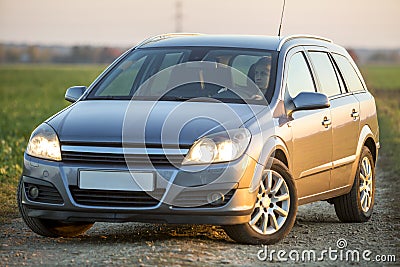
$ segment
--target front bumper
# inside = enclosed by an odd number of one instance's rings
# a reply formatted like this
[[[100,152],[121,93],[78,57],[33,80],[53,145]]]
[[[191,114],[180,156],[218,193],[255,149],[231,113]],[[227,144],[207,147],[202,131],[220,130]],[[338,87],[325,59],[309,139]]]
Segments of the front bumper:
[[[236,161],[224,164],[212,164],[202,171],[193,172],[169,166],[135,166],[135,171],[143,172],[156,171],[156,180],[155,185],[158,196],[154,199],[141,195],[138,203],[131,206],[124,201],[131,197],[129,192],[117,192],[123,194],[115,196],[113,191],[99,191],[87,190],[84,202],[80,197],[81,192],[78,187],[79,171],[85,170],[127,171],[127,166],[56,162],[39,159],[24,155],[24,169],[22,178],[23,188],[21,200],[27,209],[28,216],[37,218],[67,221],[81,221],[94,222],[98,221],[115,222],[137,221],[138,222],[208,224],[222,225],[239,224],[249,222],[257,192],[250,192],[249,187],[255,175],[254,169],[257,164],[253,159],[245,154]],[[43,194],[34,199],[29,195],[29,188],[35,184]],[[209,196],[217,192],[222,197],[213,203]],[[179,185],[180,191],[172,190],[171,185]],[[104,196],[90,195],[94,192],[104,193]],[[203,186],[211,182],[207,188]],[[115,203],[115,198],[120,201]]]

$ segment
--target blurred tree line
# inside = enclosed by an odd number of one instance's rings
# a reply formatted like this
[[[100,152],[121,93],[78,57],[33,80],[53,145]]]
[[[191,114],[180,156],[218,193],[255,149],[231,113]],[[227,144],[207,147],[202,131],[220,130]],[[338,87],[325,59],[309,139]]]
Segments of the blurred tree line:
[[[81,46],[51,46],[7,44],[0,44],[0,64],[11,63],[51,63],[84,64],[109,64],[121,54],[129,48],[115,47]],[[367,49],[348,49],[348,51],[356,62],[361,65],[372,64],[400,64],[400,49],[390,49],[392,50],[378,49],[371,50]]]
[[[80,64],[106,64],[111,62],[125,51],[127,50],[126,48],[106,47],[84,46],[73,46],[69,47],[65,46],[48,46],[26,45],[0,44],[0,64],[9,63],[57,63]]]

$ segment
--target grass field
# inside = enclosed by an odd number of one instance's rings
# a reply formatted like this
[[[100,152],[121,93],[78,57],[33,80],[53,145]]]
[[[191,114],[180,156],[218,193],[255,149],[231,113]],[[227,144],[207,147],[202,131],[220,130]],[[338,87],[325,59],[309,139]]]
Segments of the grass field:
[[[375,89],[388,90],[396,90],[400,89],[400,66],[389,66],[391,65],[384,66],[377,65],[373,66],[368,66],[360,69],[363,74],[363,77],[366,78],[369,88]]]
[[[105,66],[0,66],[0,182],[1,186],[0,191],[0,222],[6,220],[7,216],[17,214],[15,196],[15,192],[18,181],[22,171],[23,157],[23,153],[26,147],[30,135],[34,128],[46,119],[69,104],[64,99],[65,90],[69,87],[75,85],[89,85],[102,70]]]
[[[23,65],[19,66],[0,66],[0,185],[0,223],[18,214],[15,198],[15,192],[19,177],[22,171],[23,155],[30,134],[34,128],[51,115],[69,104],[64,99],[65,89],[74,85],[89,85],[105,66],[42,66]],[[400,170],[395,163],[400,161],[400,66],[370,66],[361,69],[369,87],[376,97],[380,124],[382,149],[389,161],[385,167],[394,170]]]
[[[361,71],[369,89],[375,97],[378,110],[378,115],[380,130],[380,134],[381,150],[384,154],[386,159],[380,167],[384,167],[386,172],[396,174],[400,171],[400,143],[400,66],[366,66],[361,68]]]

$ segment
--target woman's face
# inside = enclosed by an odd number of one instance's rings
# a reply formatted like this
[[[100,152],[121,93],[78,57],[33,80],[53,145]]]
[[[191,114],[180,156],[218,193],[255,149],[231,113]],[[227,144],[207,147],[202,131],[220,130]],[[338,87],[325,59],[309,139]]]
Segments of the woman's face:
[[[255,82],[257,86],[261,89],[263,88],[267,88],[269,81],[270,74],[270,70],[271,66],[270,65],[266,65],[260,64],[255,66]]]

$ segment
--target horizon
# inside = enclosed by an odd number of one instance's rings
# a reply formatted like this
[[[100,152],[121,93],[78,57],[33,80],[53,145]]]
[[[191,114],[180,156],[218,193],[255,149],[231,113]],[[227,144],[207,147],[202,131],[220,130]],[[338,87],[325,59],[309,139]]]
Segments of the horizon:
[[[122,49],[122,50],[131,48],[138,44],[144,40],[140,40],[132,45],[121,45],[115,44],[117,45],[109,44],[111,45],[105,44],[64,44],[42,43],[29,43],[7,42],[2,42],[0,39],[0,45],[7,46],[23,47],[27,47],[52,48],[64,48],[71,49],[74,47],[80,47],[103,48],[109,48]],[[366,47],[368,48],[363,47],[343,46],[346,50],[356,50],[360,52],[365,51],[373,51],[377,52],[381,51],[383,52],[385,51],[400,52],[400,43],[399,46],[386,48],[384,47]],[[333,39],[333,43],[335,43]]]

